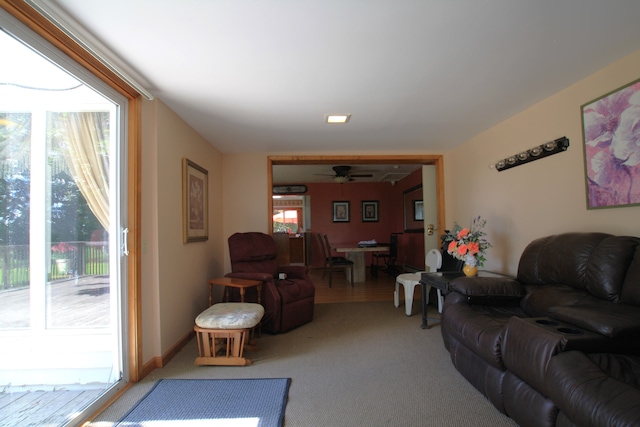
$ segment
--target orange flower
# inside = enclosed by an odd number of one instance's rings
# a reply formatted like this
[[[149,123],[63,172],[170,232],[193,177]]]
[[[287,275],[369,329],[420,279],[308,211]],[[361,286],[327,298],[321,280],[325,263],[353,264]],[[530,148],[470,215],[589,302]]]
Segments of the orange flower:
[[[465,255],[466,254],[468,250],[468,246],[465,244],[461,244],[457,249],[458,254],[463,255]]]
[[[451,253],[455,251],[456,250],[457,242],[455,241],[451,241],[448,246],[448,252]]]
[[[468,235],[470,230],[467,228],[462,228],[458,233],[457,238],[460,239],[461,239]]]
[[[468,250],[470,255],[474,255],[478,253],[480,249],[480,247],[478,243],[476,242],[469,242],[467,246],[468,246]]]

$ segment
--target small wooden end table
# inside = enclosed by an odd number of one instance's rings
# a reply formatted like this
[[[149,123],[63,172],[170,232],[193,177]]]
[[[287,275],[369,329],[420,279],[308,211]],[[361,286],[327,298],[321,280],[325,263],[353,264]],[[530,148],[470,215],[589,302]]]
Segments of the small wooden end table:
[[[209,306],[213,304],[212,297],[213,285],[225,286],[225,300],[228,301],[228,291],[229,287],[237,288],[239,289],[241,302],[244,302],[245,289],[251,287],[256,287],[258,296],[257,299],[257,303],[261,305],[261,295],[262,281],[246,279],[232,278],[225,277],[221,278],[217,278],[209,280]]]

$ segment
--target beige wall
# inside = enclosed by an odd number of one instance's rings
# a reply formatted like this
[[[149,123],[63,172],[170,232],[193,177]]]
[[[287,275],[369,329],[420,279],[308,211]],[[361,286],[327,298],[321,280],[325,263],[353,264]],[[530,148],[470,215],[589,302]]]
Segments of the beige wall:
[[[142,288],[143,322],[143,363],[163,355],[192,330],[195,316],[207,307],[208,290],[207,279],[223,274],[222,259],[222,155],[165,105],[159,101],[143,103],[142,192]],[[190,159],[208,171],[209,193],[209,241],[184,244],[182,240],[182,157]]]
[[[143,277],[143,359],[145,363],[165,353],[191,330],[195,315],[206,306],[206,282],[208,278],[222,275],[230,270],[227,239],[234,231],[268,231],[267,155],[275,153],[220,153],[205,141],[160,101],[144,104],[143,115]],[[515,273],[519,257],[525,245],[536,237],[572,230],[596,230],[619,234],[640,235],[637,218],[640,213],[640,207],[593,210],[586,210],[580,105],[640,77],[640,51],[632,55],[579,82],[445,153],[445,185],[447,226],[456,221],[466,225],[478,213],[488,220],[487,230],[493,246],[488,255],[487,269]],[[188,157],[209,171],[210,238],[208,242],[183,244],[181,233],[181,157]],[[569,151],[500,173],[488,167],[498,159],[566,135],[571,143]],[[305,155],[354,154],[363,153],[328,153],[318,152]],[[429,154],[388,152],[374,154]]]
[[[223,234],[224,268],[225,272],[231,272],[227,241],[228,237],[236,232],[258,231],[265,233],[269,232],[268,211],[268,201],[270,194],[266,181],[267,173],[267,155],[263,153],[234,153],[223,155],[223,185],[224,189],[223,202]]]
[[[633,207],[587,210],[580,106],[640,77],[640,50],[491,128],[445,154],[445,189],[447,225],[452,226],[455,220],[462,225],[468,225],[474,216],[481,215],[486,218],[489,239],[494,246],[488,253],[486,269],[515,273],[520,255],[526,244],[538,237],[568,231],[600,231],[615,234],[640,235],[640,207]],[[505,171],[499,172],[490,169],[489,165],[500,159],[563,136],[569,137],[570,145],[568,151]]]

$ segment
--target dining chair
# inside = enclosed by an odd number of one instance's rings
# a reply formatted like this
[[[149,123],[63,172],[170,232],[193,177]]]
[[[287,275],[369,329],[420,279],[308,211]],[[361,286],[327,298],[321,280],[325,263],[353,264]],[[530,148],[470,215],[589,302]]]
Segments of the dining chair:
[[[372,264],[371,269],[373,277],[377,277],[377,272],[381,270],[395,277],[399,273],[399,269],[397,265],[398,243],[398,235],[402,233],[391,233],[388,246],[389,246],[389,250],[384,252],[374,252],[372,255]],[[382,265],[380,265],[380,261],[382,261]]]
[[[332,275],[335,270],[343,270],[352,287],[354,286],[353,276],[354,262],[342,256],[332,256],[330,243],[326,234],[316,234],[324,257],[324,267],[322,279],[328,271],[329,277],[329,287],[332,288]],[[349,273],[347,276],[347,269]]]

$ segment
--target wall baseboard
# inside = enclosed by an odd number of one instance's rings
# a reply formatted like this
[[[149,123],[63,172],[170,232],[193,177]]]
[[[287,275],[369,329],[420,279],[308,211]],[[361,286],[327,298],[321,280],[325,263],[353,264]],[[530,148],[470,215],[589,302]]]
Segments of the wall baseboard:
[[[143,365],[142,379],[152,372],[155,369],[164,367],[194,336],[194,331],[191,331],[183,337],[176,343],[166,352],[160,357],[154,357],[149,361]]]

